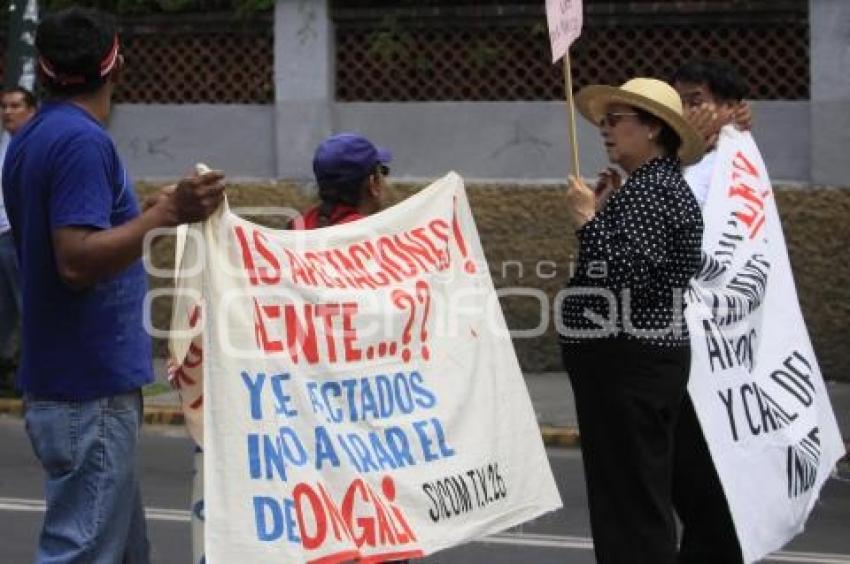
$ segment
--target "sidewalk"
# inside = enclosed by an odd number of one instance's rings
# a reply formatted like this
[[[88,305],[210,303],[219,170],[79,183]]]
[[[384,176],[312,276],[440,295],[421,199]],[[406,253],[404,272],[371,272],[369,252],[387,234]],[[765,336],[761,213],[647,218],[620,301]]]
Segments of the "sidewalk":
[[[579,445],[579,435],[572,392],[568,378],[564,372],[550,372],[548,373],[526,373],[525,379],[544,441],[547,446],[575,447]],[[145,421],[149,424],[183,424],[183,416],[176,391],[166,391],[165,364],[161,359],[153,362],[158,379],[153,388],[163,392],[145,396]],[[850,383],[830,382],[826,384],[842,436],[850,448]],[[0,413],[20,415],[22,411],[21,400],[0,400]]]

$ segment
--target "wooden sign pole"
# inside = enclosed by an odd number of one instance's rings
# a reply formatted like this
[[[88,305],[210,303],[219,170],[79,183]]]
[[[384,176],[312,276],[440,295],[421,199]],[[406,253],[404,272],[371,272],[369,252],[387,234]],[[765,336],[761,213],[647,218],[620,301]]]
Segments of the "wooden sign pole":
[[[568,104],[569,126],[570,140],[572,151],[572,168],[574,176],[580,178],[577,134],[576,130],[575,109],[571,71],[570,53],[568,49],[563,58],[565,82],[565,92]]]

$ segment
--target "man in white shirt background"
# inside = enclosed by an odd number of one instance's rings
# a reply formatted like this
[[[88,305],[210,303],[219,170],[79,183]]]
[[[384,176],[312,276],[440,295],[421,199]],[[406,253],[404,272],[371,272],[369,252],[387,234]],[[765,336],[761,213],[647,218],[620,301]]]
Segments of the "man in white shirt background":
[[[20,320],[21,300],[17,262],[10,227],[0,191],[0,394],[11,392],[14,366],[13,336]],[[0,100],[0,106],[4,133],[0,142],[0,165],[5,161],[5,155],[10,137],[16,134],[36,112],[37,106],[35,96],[28,90],[21,87],[14,87],[4,91]]]
[[[747,93],[747,84],[734,66],[728,62],[720,59],[692,59],[679,68],[673,76],[672,83],[681,97],[686,115],[697,128],[706,133],[707,150],[702,159],[684,170],[684,175],[702,209],[705,205],[710,185],[720,128],[724,125],[734,123],[740,129],[749,130],[751,123],[749,107],[743,100]]]
[[[686,395],[680,413],[674,440],[673,495],[674,505],[682,525],[681,542],[678,564],[743,564],[742,552],[723,489],[716,471],[690,396]],[[684,169],[684,175],[701,208],[705,207],[711,183],[717,152],[716,147],[721,127],[733,123],[740,129],[748,130],[751,125],[750,108],[743,100],[748,86],[734,66],[723,60],[696,59],[686,63],[673,76],[672,83],[682,99],[686,116],[703,134],[706,140],[707,151],[700,161]]]

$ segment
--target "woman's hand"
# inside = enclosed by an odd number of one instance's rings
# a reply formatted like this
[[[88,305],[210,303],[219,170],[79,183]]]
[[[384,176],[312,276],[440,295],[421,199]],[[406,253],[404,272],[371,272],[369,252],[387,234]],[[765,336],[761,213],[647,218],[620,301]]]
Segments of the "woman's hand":
[[[595,215],[596,207],[596,198],[593,190],[590,189],[583,180],[571,175],[568,178],[568,185],[566,198],[568,210],[570,218],[576,229],[580,229]]]
[[[622,179],[619,173],[616,169],[610,167],[601,171],[598,176],[595,192],[595,209],[597,213],[602,210],[610,197],[615,191],[619,189],[622,184]]]

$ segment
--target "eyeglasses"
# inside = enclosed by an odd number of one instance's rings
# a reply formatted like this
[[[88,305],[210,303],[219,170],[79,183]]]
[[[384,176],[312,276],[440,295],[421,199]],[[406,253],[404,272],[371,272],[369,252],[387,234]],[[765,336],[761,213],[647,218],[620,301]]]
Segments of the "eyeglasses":
[[[599,120],[599,127],[605,127],[606,124],[613,128],[621,121],[623,117],[632,116],[638,116],[639,114],[635,112],[608,112]]]
[[[376,171],[378,172],[383,176],[389,176],[390,172],[390,168],[387,166],[383,164],[378,164],[376,167]]]

